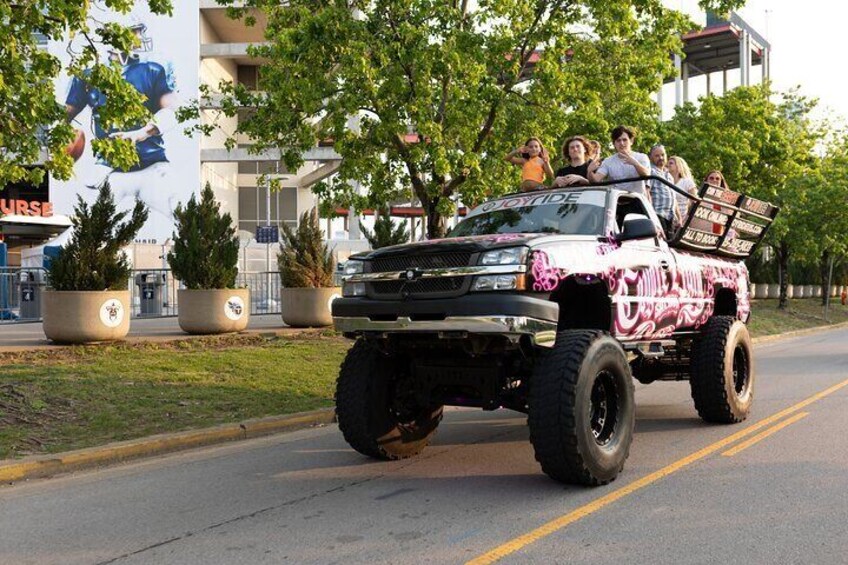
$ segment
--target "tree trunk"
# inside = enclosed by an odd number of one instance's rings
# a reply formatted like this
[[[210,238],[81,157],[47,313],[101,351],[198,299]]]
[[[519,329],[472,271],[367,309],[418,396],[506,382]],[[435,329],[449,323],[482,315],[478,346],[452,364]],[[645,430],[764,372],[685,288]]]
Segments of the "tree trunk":
[[[422,205],[426,218],[427,223],[426,227],[427,239],[438,239],[444,237],[446,229],[447,218],[442,215],[438,209],[439,199],[434,199],[427,201],[422,201]]]
[[[820,269],[822,293],[822,299],[821,303],[823,307],[826,305],[830,290],[829,285],[829,276],[830,256],[831,254],[829,250],[824,250],[820,258]]]
[[[778,259],[780,293],[778,309],[786,309],[787,303],[788,269],[790,249],[788,244],[785,240],[781,240],[776,251],[777,261]]]

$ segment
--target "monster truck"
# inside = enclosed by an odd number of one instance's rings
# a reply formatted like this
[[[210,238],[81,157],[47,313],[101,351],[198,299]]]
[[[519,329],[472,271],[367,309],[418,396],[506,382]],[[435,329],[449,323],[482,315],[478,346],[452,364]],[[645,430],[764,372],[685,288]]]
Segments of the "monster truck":
[[[643,196],[607,184],[507,195],[475,207],[445,238],[389,247],[354,256],[346,263],[342,297],[331,304],[336,329],[355,341],[340,369],[336,392],[337,417],[344,438],[358,452],[379,459],[398,459],[417,455],[433,438],[445,405],[494,409],[507,408],[528,414],[530,441],[543,471],[557,481],[598,486],[616,478],[628,457],[634,426],[634,378],[644,384],[659,380],[689,380],[696,411],[708,422],[735,423],[747,418],[754,393],[753,351],[747,327],[750,311],[747,270],[741,259],[751,254],[778,212],[771,204],[705,184],[694,197],[686,222],[672,241],[667,242],[652,207]]]

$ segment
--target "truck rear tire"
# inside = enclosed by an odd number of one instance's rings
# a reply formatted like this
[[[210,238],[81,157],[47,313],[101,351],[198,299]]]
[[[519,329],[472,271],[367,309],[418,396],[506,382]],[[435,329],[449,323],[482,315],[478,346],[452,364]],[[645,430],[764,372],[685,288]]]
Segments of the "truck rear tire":
[[[753,399],[754,375],[752,344],[747,325],[731,316],[713,316],[702,329],[702,333],[693,343],[691,357],[691,373],[690,380],[691,394],[698,412],[703,420],[713,423],[737,423],[747,419]]]
[[[558,332],[554,349],[543,353],[535,366],[530,387],[528,424],[536,459],[546,474],[556,480],[568,483],[595,486],[607,484],[616,478],[628,457],[635,423],[634,387],[628,362],[621,346],[615,339],[600,331],[575,330]]]
[[[338,423],[345,439],[352,448],[367,456],[384,460],[396,460],[415,456],[428,445],[442,417],[443,406],[422,407],[415,405],[413,392],[407,387],[398,387],[403,371],[396,359],[381,352],[367,341],[360,339],[351,348],[341,366],[335,395]]]

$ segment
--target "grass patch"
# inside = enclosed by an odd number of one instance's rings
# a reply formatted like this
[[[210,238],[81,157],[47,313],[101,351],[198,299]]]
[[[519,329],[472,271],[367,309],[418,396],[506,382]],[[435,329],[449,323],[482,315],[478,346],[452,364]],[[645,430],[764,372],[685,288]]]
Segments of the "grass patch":
[[[778,310],[778,300],[774,299],[753,301],[752,316],[749,326],[753,336],[760,336],[771,335],[790,331],[839,323],[848,322],[848,307],[840,305],[839,299],[831,299],[830,307],[827,321],[823,315],[823,309],[820,298],[812,298],[808,299],[789,300],[787,310]]]
[[[234,336],[194,339],[162,343],[144,343],[67,348],[23,353],[0,354],[0,460],[32,454],[59,452],[161,433],[200,428],[271,415],[280,415],[331,406],[335,381],[341,361],[352,343],[331,332],[311,332],[290,337]],[[790,300],[788,310],[777,310],[777,300],[755,300],[750,328],[754,337],[825,325],[820,299]],[[830,307],[830,323],[848,322],[848,308],[837,302]]]
[[[351,342],[333,334],[312,333],[297,337],[273,338],[238,336],[186,340],[164,344],[125,344],[112,346],[80,347],[29,353],[0,355],[0,459],[64,451],[155,434],[198,428],[264,416],[284,414],[331,406],[337,370]]]

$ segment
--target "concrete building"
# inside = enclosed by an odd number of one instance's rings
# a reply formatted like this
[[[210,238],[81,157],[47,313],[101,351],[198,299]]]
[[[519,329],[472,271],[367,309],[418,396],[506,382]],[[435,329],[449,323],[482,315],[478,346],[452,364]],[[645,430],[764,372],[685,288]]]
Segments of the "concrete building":
[[[700,94],[722,94],[735,86],[747,86],[768,81],[770,73],[770,43],[736,13],[731,13],[728,19],[722,19],[708,11],[705,28],[683,35],[684,56],[674,55],[675,76],[666,82],[667,86],[659,91],[657,100],[663,117],[670,116],[669,105],[664,102],[671,90],[672,108],[694,100],[692,85],[697,80]],[[754,66],[760,66],[759,72],[755,72]]]
[[[330,147],[316,147],[304,155],[305,163],[298,171],[289,171],[280,160],[278,151],[251,154],[249,138],[239,137],[235,149],[227,150],[225,140],[235,132],[239,117],[227,118],[220,112],[219,100],[214,97],[201,108],[202,121],[220,126],[211,136],[196,135],[190,143],[197,144],[188,156],[195,164],[169,154],[171,168],[196,169],[190,190],[196,190],[209,182],[222,206],[236,221],[242,248],[240,269],[244,271],[276,270],[276,245],[257,244],[256,228],[268,225],[279,228],[284,224],[294,227],[300,215],[318,204],[310,186],[339,170],[340,156]],[[195,84],[208,86],[214,93],[223,80],[256,87],[261,62],[247,55],[248,45],[263,41],[266,21],[262,13],[254,10],[257,25],[251,26],[227,17],[225,9],[212,0],[190,0],[176,5],[173,18],[146,15],[147,24],[162,19],[184,32],[182,37],[174,37],[173,30],[160,26],[153,38],[164,52],[195,51],[196,57],[188,55],[190,63],[181,69],[176,82],[183,82],[182,102],[199,97]],[[6,240],[9,265],[20,265],[28,254],[26,250],[38,246],[67,229],[75,198],[65,197],[67,192],[77,192],[90,197],[81,184],[46,179],[39,187],[8,186],[0,192],[4,213],[0,223],[0,240]],[[170,245],[168,236],[174,227],[168,223],[154,236],[144,236],[129,251],[136,268],[163,268],[162,257]],[[324,223],[328,237],[341,262],[353,251],[366,248],[368,243],[360,239],[357,216]],[[53,213],[46,217],[17,214],[6,203],[20,202],[55,202]],[[257,181],[262,174],[278,179],[282,190],[272,192]],[[65,42],[55,45],[43,38],[43,47],[61,55],[66,49]],[[62,103],[67,86],[58,84],[57,100]],[[90,142],[94,127],[86,133]]]

